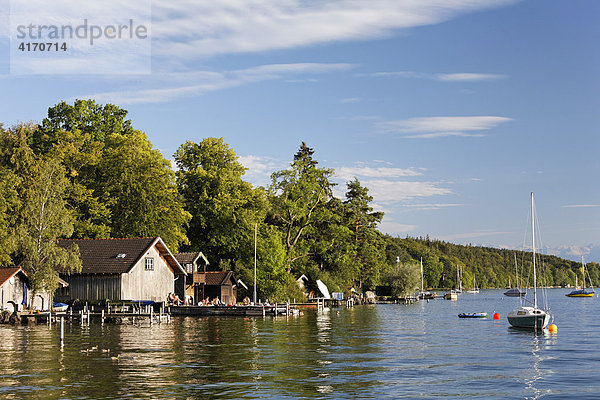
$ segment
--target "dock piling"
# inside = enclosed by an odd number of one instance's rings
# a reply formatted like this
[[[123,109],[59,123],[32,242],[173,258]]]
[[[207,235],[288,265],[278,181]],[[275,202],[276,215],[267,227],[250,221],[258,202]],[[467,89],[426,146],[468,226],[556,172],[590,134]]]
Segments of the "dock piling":
[[[64,344],[64,319],[62,315],[60,318],[60,347],[63,348]]]

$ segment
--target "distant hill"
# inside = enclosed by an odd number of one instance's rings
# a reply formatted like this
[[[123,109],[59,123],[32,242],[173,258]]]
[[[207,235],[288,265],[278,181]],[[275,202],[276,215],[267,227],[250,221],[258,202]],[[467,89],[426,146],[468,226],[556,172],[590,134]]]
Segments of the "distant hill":
[[[394,238],[386,235],[387,246],[386,250],[388,261],[391,265],[397,260],[401,262],[418,263],[422,256],[423,262],[424,276],[428,287],[438,287],[451,288],[457,286],[457,265],[461,272],[462,287],[471,287],[474,273],[478,286],[484,288],[503,288],[515,284],[516,279],[515,270],[515,257],[520,281],[525,281],[527,285],[532,285],[532,253],[522,251],[480,246],[460,245],[427,238]],[[563,258],[550,254],[540,254],[536,260],[539,284],[549,286],[575,286],[576,274],[580,283],[582,278],[581,261]],[[600,265],[595,262],[587,262],[586,266],[594,287],[600,283]]]

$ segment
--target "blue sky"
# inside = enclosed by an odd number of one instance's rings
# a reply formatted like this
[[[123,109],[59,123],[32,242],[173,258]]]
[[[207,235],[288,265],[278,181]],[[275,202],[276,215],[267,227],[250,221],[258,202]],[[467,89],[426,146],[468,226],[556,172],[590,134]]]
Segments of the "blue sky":
[[[0,0],[3,27],[0,31],[0,83],[0,121],[8,125],[21,121],[40,121],[54,103],[89,97],[103,103],[112,102],[128,110],[134,127],[143,130],[168,159],[185,140],[199,141],[208,136],[223,137],[248,168],[247,179],[258,186],[269,183],[269,173],[286,167],[302,140],[315,149],[320,165],[336,169],[339,195],[344,193],[344,182],[356,176],[371,191],[375,207],[386,212],[381,230],[397,236],[429,236],[453,242],[520,248],[525,241],[530,191],[534,191],[545,250],[576,259],[583,253],[587,260],[600,261],[599,113],[600,105],[599,2],[592,0],[542,0],[520,1],[432,0],[318,1],[280,0],[151,2],[151,53],[100,42],[102,64],[83,50],[75,61],[57,53],[28,61],[27,54],[15,54],[14,22],[7,30],[8,1]],[[76,9],[66,0],[52,2],[55,11],[75,19],[92,15],[94,2],[86,0]],[[140,9],[127,9],[119,15],[143,21],[148,15],[150,2]],[[33,21],[45,2],[30,1],[27,18]],[[12,1],[11,14],[20,9]]]

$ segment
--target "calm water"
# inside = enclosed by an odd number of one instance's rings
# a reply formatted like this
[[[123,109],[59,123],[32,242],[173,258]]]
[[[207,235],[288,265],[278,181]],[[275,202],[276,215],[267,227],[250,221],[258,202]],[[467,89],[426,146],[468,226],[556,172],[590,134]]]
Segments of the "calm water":
[[[410,305],[383,305],[333,309],[322,313],[308,312],[297,318],[182,318],[163,325],[121,325],[92,323],[89,327],[66,324],[65,329],[66,344],[62,351],[57,347],[59,328],[43,325],[24,327],[0,326],[0,398],[65,399],[168,398],[181,399],[222,398],[458,398],[545,399],[600,398],[600,299],[566,298],[567,290],[549,290],[550,302],[558,329],[558,334],[537,334],[509,329],[506,315],[519,300],[502,296],[502,291],[483,291],[479,294],[461,294],[457,302],[438,300]],[[459,320],[457,313],[482,311],[491,314],[487,320]],[[501,314],[499,322],[490,318],[495,311]],[[98,345],[97,351],[80,352]]]

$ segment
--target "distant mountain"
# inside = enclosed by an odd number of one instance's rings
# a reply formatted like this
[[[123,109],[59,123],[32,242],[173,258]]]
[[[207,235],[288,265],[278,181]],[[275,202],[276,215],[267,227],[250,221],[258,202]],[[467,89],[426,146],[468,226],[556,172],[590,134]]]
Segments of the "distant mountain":
[[[600,263],[600,244],[589,244],[585,246],[563,246],[555,248],[546,247],[542,249],[542,253],[548,254],[555,255],[562,258],[571,260],[576,261],[581,261],[581,257],[583,254],[585,262],[589,262],[593,261],[599,263]]]

